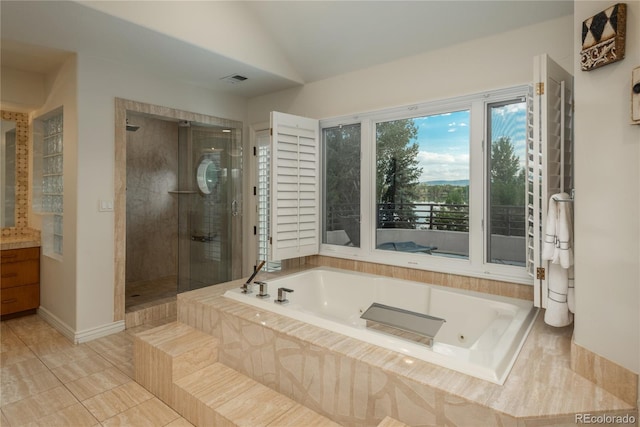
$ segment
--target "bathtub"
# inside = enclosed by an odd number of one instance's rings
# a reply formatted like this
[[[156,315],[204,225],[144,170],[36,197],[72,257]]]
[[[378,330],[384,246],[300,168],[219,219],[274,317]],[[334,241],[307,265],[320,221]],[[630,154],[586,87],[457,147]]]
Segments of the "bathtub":
[[[418,359],[501,385],[505,381],[532,326],[538,311],[531,302],[522,300],[391,278],[324,267],[319,267],[268,281],[268,290],[271,295],[268,299],[257,298],[258,290],[256,285],[252,294],[243,294],[239,288],[227,291],[224,296],[228,298],[301,321]],[[366,322],[360,317],[373,303],[378,303],[443,319],[446,321],[435,336],[432,347],[367,328]],[[287,296],[290,302],[284,305],[274,303],[279,286],[294,290]]]

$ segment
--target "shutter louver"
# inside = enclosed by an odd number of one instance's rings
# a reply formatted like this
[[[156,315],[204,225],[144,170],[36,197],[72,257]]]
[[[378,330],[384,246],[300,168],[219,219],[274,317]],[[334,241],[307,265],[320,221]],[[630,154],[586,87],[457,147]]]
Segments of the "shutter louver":
[[[272,255],[274,259],[286,259],[317,254],[319,246],[319,124],[317,120],[280,113],[272,112],[271,118],[272,134],[272,220]]]
[[[534,80],[536,87],[530,112],[529,123],[529,133],[527,143],[527,242],[527,270],[534,278],[534,306],[546,308],[548,281],[548,273],[538,279],[537,272],[539,267],[548,271],[548,261],[543,261],[541,257],[544,228],[546,224],[549,198],[556,193],[565,192],[570,193],[573,186],[573,136],[572,132],[573,118],[573,76],[557,64],[545,54],[534,58]]]

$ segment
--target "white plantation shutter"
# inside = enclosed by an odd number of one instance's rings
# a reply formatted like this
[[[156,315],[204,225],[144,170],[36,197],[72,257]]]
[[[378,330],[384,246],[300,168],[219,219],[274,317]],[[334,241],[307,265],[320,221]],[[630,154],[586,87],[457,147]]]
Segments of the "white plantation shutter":
[[[547,296],[548,262],[541,259],[542,245],[547,215],[549,198],[554,194],[561,192],[570,192],[573,186],[572,168],[573,154],[573,76],[546,55],[541,55],[534,58],[534,90],[529,119],[527,147],[527,229],[527,270],[534,278],[534,305],[538,307],[546,307]]]
[[[272,271],[280,269],[280,262],[276,260],[274,261],[271,255],[271,246],[269,242],[271,222],[270,186],[271,172],[271,139],[269,129],[258,131],[255,136],[256,140],[257,180],[256,187],[257,231],[257,242],[258,248],[257,261],[266,261],[265,271]]]
[[[272,163],[271,188],[272,224],[271,228],[272,258],[281,260],[316,254],[319,248],[319,126],[318,120],[300,117],[272,111],[271,116],[272,142]]]

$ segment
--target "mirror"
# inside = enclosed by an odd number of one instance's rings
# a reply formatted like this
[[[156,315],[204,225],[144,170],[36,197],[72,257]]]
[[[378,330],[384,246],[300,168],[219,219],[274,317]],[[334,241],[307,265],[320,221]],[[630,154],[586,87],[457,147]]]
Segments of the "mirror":
[[[21,230],[28,228],[27,220],[29,203],[28,196],[28,152],[29,134],[28,115],[24,113],[13,112],[2,110],[1,115],[0,140],[0,197],[2,201],[2,209],[0,209],[0,226],[4,229],[9,228]]]
[[[0,189],[0,195],[3,202],[0,214],[0,223],[2,227],[15,227],[15,212],[16,200],[15,196],[16,174],[16,123],[8,120],[2,120],[1,124],[0,147],[0,170],[2,185]]]

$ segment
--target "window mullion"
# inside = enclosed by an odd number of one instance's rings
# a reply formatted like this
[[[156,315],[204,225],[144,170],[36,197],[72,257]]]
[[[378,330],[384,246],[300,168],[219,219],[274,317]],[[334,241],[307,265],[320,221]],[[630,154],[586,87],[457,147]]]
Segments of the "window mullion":
[[[483,219],[485,223],[484,227],[486,227],[486,220],[484,217],[484,200],[486,195],[484,154],[483,149],[484,129],[484,116],[483,112],[484,104],[481,100],[476,100],[471,104],[470,131],[470,172],[469,205],[469,261],[474,269],[482,269],[484,248],[485,243],[483,237]],[[486,151],[486,143],[485,141],[484,148]]]

